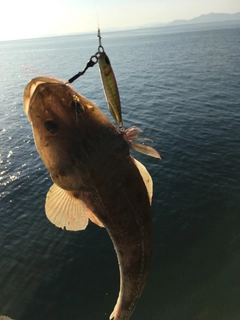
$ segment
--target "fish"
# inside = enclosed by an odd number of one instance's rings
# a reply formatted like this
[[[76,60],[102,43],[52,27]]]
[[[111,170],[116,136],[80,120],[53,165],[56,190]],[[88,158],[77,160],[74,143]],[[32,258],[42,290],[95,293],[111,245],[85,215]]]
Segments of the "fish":
[[[0,316],[0,320],[15,320],[7,316],[1,315]]]
[[[121,104],[119,92],[115,76],[109,58],[105,52],[106,51],[99,51],[98,60],[99,70],[103,87],[105,95],[109,108],[110,112],[112,116],[116,122],[120,127],[123,126],[122,119]]]
[[[113,243],[118,260],[120,276],[120,287],[117,302],[109,318],[116,320],[129,320],[136,306],[145,286],[151,262],[152,248],[152,226],[151,205],[153,190],[153,184],[152,179],[145,166],[131,156],[129,151],[131,141],[128,141],[126,134],[122,134],[96,105],[73,89],[70,85],[53,78],[38,77],[31,80],[25,88],[23,98],[24,110],[31,124],[36,148],[51,177],[53,184],[47,193],[45,205],[45,212],[48,219],[57,227],[72,231],[84,230],[90,221],[101,227],[106,229]]]

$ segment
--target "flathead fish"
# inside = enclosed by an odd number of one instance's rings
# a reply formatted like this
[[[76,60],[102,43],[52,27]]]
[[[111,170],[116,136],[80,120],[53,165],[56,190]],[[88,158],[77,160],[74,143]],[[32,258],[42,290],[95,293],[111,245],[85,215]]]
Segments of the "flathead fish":
[[[144,166],[129,154],[129,143],[124,135],[119,132],[98,107],[75,91],[72,87],[54,79],[38,77],[32,80],[26,87],[24,93],[24,109],[32,126],[36,147],[54,183],[47,194],[45,207],[46,215],[51,222],[58,227],[76,231],[85,229],[89,219],[98,226],[105,227],[113,242],[118,258],[120,274],[120,289],[118,299],[110,318],[116,320],[129,320],[132,313],[143,291],[149,270],[152,250],[152,221],[150,209],[152,194],[152,179]]]

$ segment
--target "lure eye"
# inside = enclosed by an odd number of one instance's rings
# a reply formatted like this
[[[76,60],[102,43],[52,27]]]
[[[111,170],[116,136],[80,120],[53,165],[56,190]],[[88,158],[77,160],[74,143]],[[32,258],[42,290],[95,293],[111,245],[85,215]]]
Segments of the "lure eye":
[[[110,61],[107,55],[105,58],[105,62],[109,65],[110,65]]]
[[[49,120],[45,122],[44,125],[45,129],[51,133],[54,134],[58,131],[58,126],[54,121],[50,120]]]

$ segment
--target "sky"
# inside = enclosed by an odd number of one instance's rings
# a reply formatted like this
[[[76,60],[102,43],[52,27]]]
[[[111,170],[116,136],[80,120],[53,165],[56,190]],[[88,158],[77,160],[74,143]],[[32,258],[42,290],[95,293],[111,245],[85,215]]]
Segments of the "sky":
[[[42,0],[38,1],[28,0],[8,0],[6,1],[1,1],[0,10],[0,40],[10,40],[52,35],[59,35],[73,33],[91,32],[96,30],[99,22],[101,30],[108,28],[131,28],[137,26],[141,26],[153,23],[166,23],[178,19],[184,19],[188,20],[203,14],[207,14],[211,12],[220,13],[233,13],[240,12],[240,0]]]

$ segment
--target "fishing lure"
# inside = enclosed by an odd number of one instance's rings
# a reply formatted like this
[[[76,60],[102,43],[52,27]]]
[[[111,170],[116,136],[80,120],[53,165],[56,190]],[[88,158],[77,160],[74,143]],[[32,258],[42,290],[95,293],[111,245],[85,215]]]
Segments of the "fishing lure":
[[[110,61],[102,45],[101,40],[100,28],[98,28],[99,47],[98,48],[98,62],[100,74],[105,95],[109,108],[111,114],[116,122],[119,125],[120,129],[123,125],[122,119],[121,106],[120,97],[116,80]]]
[[[159,153],[153,148],[147,145],[139,143],[133,142],[133,140],[147,140],[153,142],[152,139],[148,138],[139,137],[140,134],[144,132],[135,126],[130,127],[130,128],[122,130],[120,128],[120,132],[124,135],[123,136],[128,142],[130,149],[134,150],[138,152],[152,157],[161,159],[161,157]]]
[[[135,126],[125,129],[123,125],[121,107],[120,97],[116,80],[110,61],[102,45],[101,40],[100,28],[98,28],[99,47],[97,53],[91,57],[86,66],[84,70],[79,72],[74,76],[68,80],[66,84],[71,83],[84,74],[89,67],[93,67],[97,62],[99,65],[99,69],[103,87],[105,95],[109,108],[111,114],[115,120],[118,125],[118,132],[123,135],[124,139],[127,140],[130,149],[137,151],[146,155],[161,159],[160,154],[153,148],[147,145],[139,143],[133,142],[133,140],[147,140],[152,142],[152,140],[148,138],[140,138],[139,136],[143,131]],[[76,119],[78,123],[78,101],[74,101],[75,106]]]

